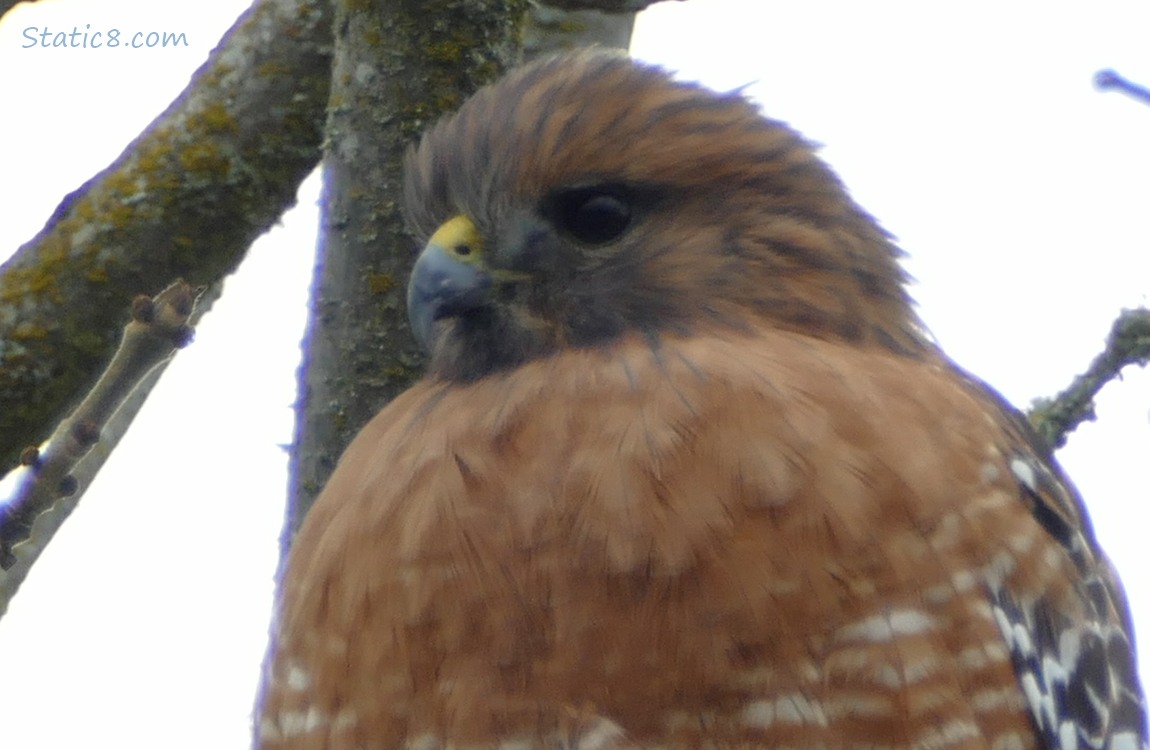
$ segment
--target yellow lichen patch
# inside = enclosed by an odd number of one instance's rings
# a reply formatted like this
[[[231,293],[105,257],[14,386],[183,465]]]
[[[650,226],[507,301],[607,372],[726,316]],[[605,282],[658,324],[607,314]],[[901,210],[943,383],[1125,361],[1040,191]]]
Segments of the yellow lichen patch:
[[[139,184],[131,169],[115,170],[106,177],[103,186],[105,194],[118,196],[122,199],[131,196],[139,191]],[[81,218],[91,221],[101,215],[105,206],[97,206],[93,200],[87,200],[81,205],[76,208],[86,210],[89,214],[81,214]],[[143,168],[147,168],[141,161],[141,159],[137,159],[137,163]],[[142,156],[147,157],[146,151]]]
[[[27,298],[33,298],[42,295],[55,302],[60,302],[62,298],[59,290],[58,281],[67,268],[69,258],[63,237],[59,233],[46,237],[41,246],[39,262],[27,265],[15,265],[8,268],[0,281],[0,304],[11,304]]]
[[[419,372],[412,368],[397,364],[388,367],[383,370],[383,374],[387,379],[394,380],[413,380],[418,376]]]
[[[203,88],[213,87],[217,87],[222,85],[225,78],[234,72],[234,66],[228,65],[216,60],[215,66],[203,73],[200,82]]]
[[[171,141],[164,137],[151,139],[141,144],[134,155],[135,169],[126,169],[109,176],[108,187],[123,195],[131,195],[149,190],[171,190],[179,187],[179,177],[169,167],[169,151]]]
[[[16,326],[12,331],[13,338],[17,340],[39,340],[46,339],[49,334],[48,330],[42,326],[31,323],[23,323]]]
[[[189,114],[187,123],[189,131],[207,134],[233,134],[239,132],[239,127],[234,118],[224,105],[217,103],[213,103],[205,106],[202,110]]]
[[[102,200],[98,216],[102,222],[115,228],[123,228],[129,226],[136,213],[134,207],[123,200],[123,196],[109,190],[108,199]]]
[[[387,293],[395,287],[395,282],[391,275],[387,273],[369,273],[366,278],[369,291],[374,294],[380,294]]]
[[[273,78],[283,76],[290,73],[289,67],[277,61],[268,61],[256,67],[256,73],[261,77]]]
[[[558,27],[562,33],[570,35],[585,33],[588,29],[588,24],[579,20],[572,18],[567,19],[559,22]]]
[[[447,64],[455,64],[463,59],[464,50],[466,49],[464,45],[454,41],[444,41],[430,44],[427,48],[427,53],[429,58],[434,61]]]
[[[230,160],[222,154],[213,142],[196,142],[187,144],[179,152],[179,161],[181,166],[185,171],[197,174],[221,175],[227,172],[230,166]]]

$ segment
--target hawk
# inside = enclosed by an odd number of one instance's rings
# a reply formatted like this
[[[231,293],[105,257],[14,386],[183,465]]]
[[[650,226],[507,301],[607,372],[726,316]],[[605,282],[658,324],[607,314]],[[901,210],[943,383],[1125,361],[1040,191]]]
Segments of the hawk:
[[[351,444],[297,536],[286,572],[257,724],[258,745],[266,749],[495,750],[653,748],[1147,748],[1147,730],[1126,605],[1118,580],[1095,540],[1081,500],[1019,413],[942,354],[915,314],[896,246],[801,136],[734,93],[715,93],[619,55],[581,51],[518,68],[430,130],[408,158],[405,194],[411,227],[424,242],[407,295],[412,329],[430,354],[427,376],[381,411]]]

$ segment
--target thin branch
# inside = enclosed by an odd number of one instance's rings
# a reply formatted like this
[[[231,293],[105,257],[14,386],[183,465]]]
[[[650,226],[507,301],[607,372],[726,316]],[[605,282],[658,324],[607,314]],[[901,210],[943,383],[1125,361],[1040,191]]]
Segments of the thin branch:
[[[29,446],[22,454],[22,463],[30,469],[13,498],[0,508],[0,577],[0,615],[54,532],[53,527],[47,536],[37,533],[36,519],[63,499],[75,496],[80,489],[74,469],[97,445],[108,422],[137,386],[154,369],[191,340],[192,332],[189,322],[200,292],[180,279],[153,298],[139,296],[132,302],[132,320],[125,326],[120,345],[101,377],[76,410],[57,427],[44,452]]]
[[[1115,71],[1107,69],[1097,72],[1094,77],[1094,83],[1096,88],[1103,91],[1114,90],[1125,94],[1145,104],[1150,104],[1150,89],[1135,83],[1121,76]]]
[[[529,6],[522,33],[522,51],[525,60],[532,60],[553,52],[594,45],[625,50],[629,48],[636,12],[606,12],[598,10],[570,10],[542,4],[534,3]]]
[[[1096,419],[1093,400],[1103,386],[1120,375],[1121,370],[1128,365],[1135,364],[1145,367],[1150,361],[1150,309],[1124,310],[1115,321],[1109,334],[1104,351],[1092,362],[1085,373],[1076,377],[1069,387],[1052,399],[1037,399],[1029,410],[1028,417],[1042,439],[1050,448],[1058,448],[1065,444],[1068,434],[1084,421]]]

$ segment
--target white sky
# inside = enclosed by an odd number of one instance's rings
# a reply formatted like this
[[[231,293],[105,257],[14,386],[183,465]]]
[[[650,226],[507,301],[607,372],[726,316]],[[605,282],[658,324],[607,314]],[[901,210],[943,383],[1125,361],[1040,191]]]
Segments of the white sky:
[[[1096,353],[1118,309],[1149,303],[1150,225],[1145,219],[1150,185],[1150,107],[1091,89],[1092,73],[1107,66],[1150,83],[1145,41],[1150,9],[1143,2],[972,2],[957,4],[691,0],[661,5],[641,18],[633,52],[721,90],[745,85],[771,116],[789,121],[821,144],[856,196],[907,248],[923,316],[952,356],[1021,405],[1062,388]],[[32,573],[0,624],[0,708],[5,746],[33,749],[107,744],[125,748],[247,747],[249,714],[264,642],[283,499],[296,366],[314,238],[317,185],[313,178],[301,194],[301,207],[258,243],[189,348],[182,351],[120,448]],[[110,162],[179,91],[244,6],[243,2],[164,3],[142,0],[44,0],[8,13],[0,30],[0,258],[37,232],[63,196]],[[1080,430],[1060,456],[1090,504],[1099,534],[1125,576],[1144,641],[1150,641],[1150,579],[1145,538],[1150,494],[1150,376],[1133,370],[1098,400],[1099,421]],[[25,49],[24,28],[83,29],[185,32],[187,49]]]

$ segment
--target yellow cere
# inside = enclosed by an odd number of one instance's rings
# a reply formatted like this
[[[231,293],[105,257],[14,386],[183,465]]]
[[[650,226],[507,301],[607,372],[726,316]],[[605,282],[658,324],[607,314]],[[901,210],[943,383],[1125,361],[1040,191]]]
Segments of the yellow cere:
[[[464,215],[457,215],[444,223],[436,230],[429,241],[429,245],[439,246],[462,262],[477,262],[481,256],[482,246],[482,239],[477,228],[471,219]]]

